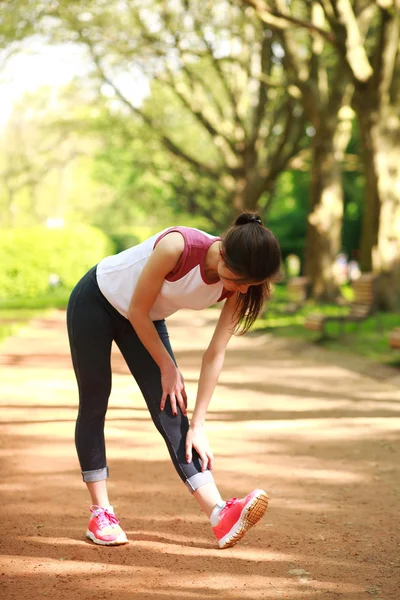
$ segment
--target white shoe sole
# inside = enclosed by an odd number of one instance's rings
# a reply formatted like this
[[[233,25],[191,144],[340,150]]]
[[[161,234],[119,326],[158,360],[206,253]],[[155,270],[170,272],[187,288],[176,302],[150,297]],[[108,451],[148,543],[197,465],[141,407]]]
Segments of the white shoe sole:
[[[95,536],[90,530],[87,530],[86,535],[86,537],[90,539],[93,542],[98,545],[108,546],[112,546],[121,545],[129,543],[129,540],[125,537],[127,536],[121,536],[115,540],[113,541],[106,541],[100,540],[97,538]]]
[[[222,538],[218,542],[220,548],[223,549],[233,546],[242,538],[249,529],[259,521],[266,511],[268,506],[268,496],[264,491],[260,490],[248,503],[243,509],[238,520],[227,534]]]

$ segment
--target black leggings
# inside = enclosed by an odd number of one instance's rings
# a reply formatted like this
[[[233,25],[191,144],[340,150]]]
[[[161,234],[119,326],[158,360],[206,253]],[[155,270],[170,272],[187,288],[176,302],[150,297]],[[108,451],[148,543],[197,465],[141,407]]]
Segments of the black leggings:
[[[201,472],[201,460],[194,450],[192,463],[186,463],[185,441],[189,425],[188,420],[177,406],[178,416],[173,416],[169,400],[163,412],[159,410],[162,393],[160,369],[138,337],[130,322],[115,309],[102,294],[96,281],[96,266],[81,279],[72,292],[67,309],[67,323],[72,359],[79,390],[79,410],[76,425],[75,442],[84,482],[93,482],[108,478],[104,434],[104,426],[111,386],[111,367],[110,360],[112,341],[115,340],[132,374],[139,386],[144,397],[154,423],[166,442],[173,463],[178,474],[192,492],[207,483],[214,482],[210,471]],[[154,323],[161,340],[175,362],[165,322],[161,320]]]

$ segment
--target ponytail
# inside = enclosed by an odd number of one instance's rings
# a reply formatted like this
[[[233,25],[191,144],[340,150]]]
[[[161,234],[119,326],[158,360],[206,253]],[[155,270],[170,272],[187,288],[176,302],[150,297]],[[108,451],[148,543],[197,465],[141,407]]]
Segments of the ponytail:
[[[223,234],[222,239],[221,255],[227,268],[241,278],[249,281],[260,282],[249,287],[247,293],[239,295],[236,307],[237,326],[234,333],[244,333],[250,329],[263,308],[266,301],[270,299],[271,284],[280,275],[281,253],[278,241],[274,234],[264,226],[258,213],[244,212],[237,217],[233,225]]]

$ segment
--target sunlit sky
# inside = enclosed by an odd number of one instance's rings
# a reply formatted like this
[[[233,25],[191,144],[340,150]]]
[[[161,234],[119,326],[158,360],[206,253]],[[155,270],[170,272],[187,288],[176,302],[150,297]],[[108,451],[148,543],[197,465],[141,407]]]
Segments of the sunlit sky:
[[[0,74],[0,124],[4,125],[9,116],[14,101],[19,99],[26,91],[33,91],[44,85],[61,86],[67,84],[75,74],[83,74],[87,68],[87,63],[84,58],[82,50],[73,45],[47,46],[38,40],[25,45],[23,52],[10,58],[6,63],[5,67]]]
[[[56,88],[67,84],[75,76],[83,76],[88,72],[90,65],[83,49],[73,44],[67,44],[50,46],[46,45],[40,39],[31,40],[25,44],[22,52],[8,59],[4,68],[0,73],[0,127],[4,126],[10,114],[14,102],[21,98],[27,92],[32,92],[43,86],[51,86]],[[119,78],[116,82],[120,88],[131,99],[134,104],[139,104],[148,91],[148,85],[141,74],[132,72]],[[107,95],[107,89],[103,90]]]

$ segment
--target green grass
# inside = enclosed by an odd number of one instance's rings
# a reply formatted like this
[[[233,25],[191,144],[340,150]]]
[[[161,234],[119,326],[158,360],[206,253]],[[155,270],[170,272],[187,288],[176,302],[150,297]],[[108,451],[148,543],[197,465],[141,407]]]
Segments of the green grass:
[[[328,338],[321,341],[319,333],[305,329],[304,322],[307,315],[313,313],[321,313],[332,316],[346,315],[349,311],[349,307],[332,304],[319,305],[312,301],[307,301],[303,308],[294,314],[285,314],[284,309],[288,301],[285,286],[277,286],[264,318],[256,321],[253,331],[267,331],[278,336],[296,338],[305,342],[318,344],[329,350],[345,353],[351,353],[383,364],[400,367],[400,352],[390,348],[388,344],[388,334],[394,328],[399,326],[399,317],[397,313],[379,313],[359,323],[345,323],[342,332],[338,322],[327,323],[325,330]],[[342,292],[347,300],[351,300],[351,290],[345,288]]]
[[[44,312],[40,309],[0,309],[0,341],[1,341],[10,336],[15,334],[18,330],[29,322],[33,318]]]
[[[71,291],[60,288],[51,291],[47,294],[36,298],[20,298],[0,299],[0,341],[14,334],[32,319],[43,314],[48,310],[53,309],[65,309]]]
[[[19,310],[26,309],[40,309],[53,308],[62,309],[67,306],[69,296],[72,291],[61,288],[57,288],[41,296],[33,298],[18,298],[0,299],[0,310],[7,309]]]

